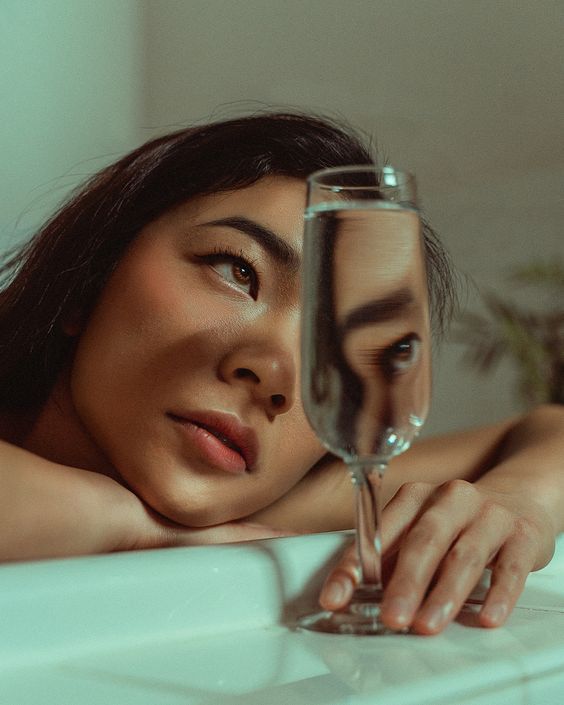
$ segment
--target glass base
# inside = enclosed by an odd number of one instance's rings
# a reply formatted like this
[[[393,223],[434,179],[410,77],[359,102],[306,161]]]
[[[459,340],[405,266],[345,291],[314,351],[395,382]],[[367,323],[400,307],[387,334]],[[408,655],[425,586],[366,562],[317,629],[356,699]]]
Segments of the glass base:
[[[334,611],[325,610],[299,618],[296,625],[298,629],[327,633],[347,635],[360,635],[364,636],[377,635],[390,635],[407,633],[409,629],[394,630],[383,624],[380,619],[380,604],[374,601],[374,594],[370,595],[370,600],[367,596],[357,593],[349,605],[344,610]]]

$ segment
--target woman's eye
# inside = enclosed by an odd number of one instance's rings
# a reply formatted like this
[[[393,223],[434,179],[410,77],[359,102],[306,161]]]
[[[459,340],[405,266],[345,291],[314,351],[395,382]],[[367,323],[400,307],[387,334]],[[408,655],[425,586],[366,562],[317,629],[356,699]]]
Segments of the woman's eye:
[[[229,255],[216,254],[203,258],[224,280],[240,289],[253,298],[256,298],[258,291],[258,277],[253,267],[243,259]]]
[[[382,374],[390,380],[405,373],[414,367],[419,361],[422,348],[422,341],[416,333],[410,333],[393,343],[384,347],[361,350],[359,360],[362,366],[367,365],[372,371],[379,370],[378,374]]]
[[[391,374],[400,374],[408,370],[414,366],[419,359],[421,348],[421,339],[415,334],[410,334],[395,343],[386,350],[385,356],[386,366]]]

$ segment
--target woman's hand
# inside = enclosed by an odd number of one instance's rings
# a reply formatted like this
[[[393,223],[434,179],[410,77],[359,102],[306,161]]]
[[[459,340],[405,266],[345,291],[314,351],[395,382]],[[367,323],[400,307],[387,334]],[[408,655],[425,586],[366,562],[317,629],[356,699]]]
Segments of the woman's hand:
[[[270,528],[266,525],[239,521],[211,527],[192,529],[172,523],[152,510],[132,492],[110,477],[94,472],[68,467],[49,461],[26,450],[0,441],[0,515],[4,524],[0,535],[0,561],[30,560],[101,553],[134,549],[230,542],[275,537],[292,533]]]
[[[279,537],[294,535],[289,531],[272,528],[264,524],[256,523],[245,520],[232,521],[213,526],[197,528],[189,528],[173,522],[155,512],[141,501],[136,495],[131,496],[132,510],[129,522],[123,525],[122,534],[116,544],[111,550],[131,550],[166,547],[202,545],[228,543]]]
[[[517,487],[514,492],[501,491],[462,480],[452,480],[438,485],[421,482],[412,482],[402,485],[382,512],[384,575],[388,571],[382,607],[382,621],[393,629],[409,628],[418,634],[435,634],[441,631],[454,619],[486,568],[491,568],[491,583],[478,618],[483,627],[495,627],[503,624],[517,601],[529,572],[544,567],[553,555],[556,532],[549,514]],[[340,609],[348,603],[359,576],[354,547],[350,547],[325,582],[319,601],[325,609]]]

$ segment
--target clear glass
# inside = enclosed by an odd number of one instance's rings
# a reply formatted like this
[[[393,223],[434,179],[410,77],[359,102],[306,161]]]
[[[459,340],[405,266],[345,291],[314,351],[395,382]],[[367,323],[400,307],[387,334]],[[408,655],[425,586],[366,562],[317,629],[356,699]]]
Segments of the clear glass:
[[[336,612],[323,611],[300,618],[299,627],[319,631],[350,634],[374,634],[391,633],[379,619],[382,589],[380,521],[380,484],[389,460],[407,449],[420,430],[428,412],[431,381],[431,353],[428,296],[424,243],[413,175],[393,167],[353,166],[316,172],[309,177],[305,221],[302,308],[302,397],[308,420],[327,450],[345,460],[356,490],[356,541],[360,581],[348,609]]]

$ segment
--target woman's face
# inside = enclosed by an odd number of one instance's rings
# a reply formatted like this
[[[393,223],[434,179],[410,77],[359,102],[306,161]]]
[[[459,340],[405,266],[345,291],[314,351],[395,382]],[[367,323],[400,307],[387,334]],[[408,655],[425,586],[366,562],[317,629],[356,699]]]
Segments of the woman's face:
[[[418,214],[412,210],[373,209],[368,211],[350,210],[341,216],[339,233],[333,258],[333,266],[336,315],[340,329],[343,356],[362,388],[363,406],[356,410],[356,428],[352,434],[357,451],[366,455],[377,453],[387,428],[392,427],[404,440],[411,440],[418,427],[413,420],[426,418],[430,388],[430,342],[426,274]]]
[[[197,198],[172,210],[143,229],[119,263],[79,338],[67,388],[68,403],[63,429],[65,462],[109,473],[113,472],[153,508],[174,521],[193,526],[211,525],[249,514],[281,497],[324,453],[309,427],[299,399],[299,265],[302,242],[305,185],[298,179],[270,178],[238,191]]]

